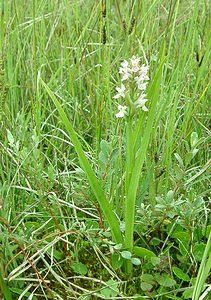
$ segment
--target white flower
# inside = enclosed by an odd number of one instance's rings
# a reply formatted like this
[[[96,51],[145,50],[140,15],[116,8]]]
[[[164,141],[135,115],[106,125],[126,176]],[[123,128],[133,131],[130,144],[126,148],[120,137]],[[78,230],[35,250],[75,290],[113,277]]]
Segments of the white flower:
[[[127,66],[129,65],[128,61],[124,60],[121,64],[121,66],[119,70],[119,73],[122,74],[122,81],[126,80],[131,77],[131,69]]]
[[[132,69],[131,67],[131,71],[135,73],[139,71],[140,67],[139,65],[140,59],[140,58],[133,55],[131,59],[130,58]]]
[[[121,87],[116,87],[116,89],[118,93],[119,94],[117,94],[112,98],[117,99],[121,97],[125,98],[125,92],[126,88],[125,88],[124,84],[121,84]]]
[[[121,80],[124,81],[128,79],[129,78],[131,78],[131,74],[129,72],[125,72],[125,74],[124,72]]]
[[[135,78],[138,88],[138,89],[143,91],[146,90],[147,82],[145,82],[149,80],[149,76],[147,75],[149,67],[144,65],[143,64],[140,68],[139,75],[136,77]]]
[[[140,68],[139,77],[138,75],[139,80],[145,81],[143,80],[149,80],[149,78],[147,74],[149,69],[149,66],[145,66],[144,63]]]
[[[146,90],[147,82],[141,82],[143,81],[139,82],[137,80],[138,89],[142,91]]]
[[[145,98],[147,95],[143,93],[139,96],[139,97],[137,101],[135,103],[136,107],[139,108],[140,108],[144,111],[148,111],[148,109],[145,104],[148,100],[149,99]]]
[[[127,111],[127,106],[118,105],[118,109],[119,111],[116,115],[117,118],[122,118],[126,115],[124,114],[127,114],[126,109]]]
[[[121,64],[122,68],[127,68],[129,64],[127,60],[124,60]]]

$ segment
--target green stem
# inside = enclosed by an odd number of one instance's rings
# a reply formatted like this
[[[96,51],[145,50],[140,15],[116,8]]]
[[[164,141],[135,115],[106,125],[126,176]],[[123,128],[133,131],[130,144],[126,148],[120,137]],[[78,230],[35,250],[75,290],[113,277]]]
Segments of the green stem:
[[[126,196],[127,194],[129,189],[131,176],[133,168],[134,160],[134,143],[133,136],[132,119],[130,116],[128,121],[127,128],[127,135],[126,156],[126,187],[125,185],[126,191]],[[125,209],[125,218],[127,226],[126,225],[125,241],[125,245],[126,249],[129,243],[128,239],[131,234],[131,229],[133,230],[132,226],[130,226],[129,222],[126,220],[134,220],[135,203],[130,203],[130,202],[126,200]],[[132,264],[130,260],[126,260],[125,263],[125,269],[126,273],[130,273],[132,270]],[[133,249],[127,249],[130,251]]]
[[[133,137],[132,122],[132,118],[129,118],[129,120],[127,126],[127,134],[126,157],[126,193],[129,187],[132,171],[134,159],[134,141]]]

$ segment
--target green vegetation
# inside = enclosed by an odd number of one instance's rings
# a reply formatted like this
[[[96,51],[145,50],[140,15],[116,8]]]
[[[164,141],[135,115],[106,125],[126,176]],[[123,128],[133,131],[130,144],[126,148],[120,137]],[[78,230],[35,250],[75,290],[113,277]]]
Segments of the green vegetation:
[[[209,300],[211,293],[210,271],[211,267],[210,174],[211,161],[209,157],[210,127],[209,113],[210,101],[209,79],[211,42],[209,31],[210,19],[209,1],[151,0],[147,1],[129,0],[33,0],[11,1],[1,0],[0,5],[1,22],[0,39],[0,274],[0,300],[19,299],[178,299]],[[127,71],[127,62],[131,62],[132,56],[137,68],[148,68],[145,75],[147,84],[135,75],[138,71]],[[122,81],[124,74],[130,78]]]

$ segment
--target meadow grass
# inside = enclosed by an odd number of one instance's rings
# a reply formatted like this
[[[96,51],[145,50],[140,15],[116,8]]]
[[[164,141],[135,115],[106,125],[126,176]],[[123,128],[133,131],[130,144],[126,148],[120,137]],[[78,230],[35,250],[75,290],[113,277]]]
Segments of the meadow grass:
[[[211,163],[209,156],[210,124],[209,116],[210,110],[210,60],[211,40],[209,36],[210,14],[209,1],[152,0],[148,1],[74,0],[37,0],[7,1],[2,0],[0,4],[1,20],[0,49],[0,156],[0,298],[7,299],[209,299],[210,293],[211,244],[209,170]],[[149,83],[146,91],[148,112],[138,110],[133,118],[115,118],[122,99],[115,99],[116,89],[121,83],[119,68],[122,61],[130,59],[134,55],[141,58],[141,63],[149,66]]]

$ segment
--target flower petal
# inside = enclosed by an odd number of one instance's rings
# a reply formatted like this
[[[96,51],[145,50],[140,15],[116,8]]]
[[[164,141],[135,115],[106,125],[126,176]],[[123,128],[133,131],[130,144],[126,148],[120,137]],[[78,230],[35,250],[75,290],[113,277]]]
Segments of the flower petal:
[[[142,108],[143,111],[148,111],[148,108],[144,105]]]
[[[119,111],[116,115],[117,118],[123,118],[124,117],[124,113],[121,111]]]
[[[116,114],[117,119],[118,118],[123,118],[126,113],[127,115],[126,109],[127,111],[127,106],[118,105],[119,112]]]

